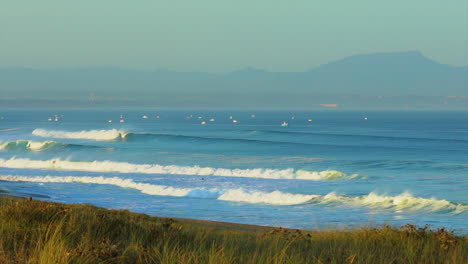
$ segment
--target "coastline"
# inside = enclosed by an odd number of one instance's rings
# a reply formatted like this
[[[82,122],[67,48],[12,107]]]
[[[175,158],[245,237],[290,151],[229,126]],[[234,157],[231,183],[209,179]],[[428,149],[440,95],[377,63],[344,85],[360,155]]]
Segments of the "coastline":
[[[65,204],[34,200],[29,198],[0,195],[0,263],[40,262],[45,263],[94,263],[98,262],[115,263],[388,263],[466,263],[468,259],[468,237],[455,235],[444,229],[434,230],[408,225],[401,227],[384,226],[377,228],[368,227],[345,230],[329,230],[313,231],[200,220],[181,218],[155,217],[123,210],[114,210],[97,207],[87,204]]]

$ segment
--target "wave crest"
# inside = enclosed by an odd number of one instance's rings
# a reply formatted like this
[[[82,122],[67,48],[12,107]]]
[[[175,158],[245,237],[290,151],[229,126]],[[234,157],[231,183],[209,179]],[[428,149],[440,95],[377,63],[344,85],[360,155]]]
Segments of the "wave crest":
[[[51,147],[58,145],[64,145],[64,144],[53,141],[43,141],[21,140],[17,140],[15,141],[8,141],[0,144],[0,150],[29,150],[38,151]]]
[[[362,178],[366,176],[355,174],[350,175],[336,170],[318,171],[295,170],[291,168],[287,169],[267,169],[263,168],[247,169],[234,169],[192,166],[163,165],[155,164],[134,164],[125,162],[103,161],[98,161],[86,162],[62,160],[60,159],[42,160],[20,159],[12,158],[7,160],[0,159],[0,167],[27,169],[44,169],[65,170],[78,171],[101,172],[133,173],[152,174],[189,175],[208,176],[239,177],[273,179],[289,179],[312,180],[344,180]]]
[[[48,130],[40,129],[36,129],[32,131],[33,135],[41,137],[53,138],[72,139],[83,139],[101,141],[108,141],[126,137],[128,133],[120,130],[115,129],[107,130],[86,130],[75,132]]]

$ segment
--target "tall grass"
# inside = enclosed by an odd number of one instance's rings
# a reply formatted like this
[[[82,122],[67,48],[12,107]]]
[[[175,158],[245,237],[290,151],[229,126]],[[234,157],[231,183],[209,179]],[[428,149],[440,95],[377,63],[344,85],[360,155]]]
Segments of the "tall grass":
[[[432,231],[427,228],[420,228],[410,225],[398,228],[385,226],[380,228],[367,228],[347,230],[308,231],[274,228],[243,227],[236,225],[225,225],[221,227],[208,223],[151,217],[122,210],[110,210],[82,204],[70,205],[4,197],[0,199],[0,263],[128,263],[210,263],[214,264],[235,263],[366,263],[468,263],[468,238],[455,236],[443,229]]]

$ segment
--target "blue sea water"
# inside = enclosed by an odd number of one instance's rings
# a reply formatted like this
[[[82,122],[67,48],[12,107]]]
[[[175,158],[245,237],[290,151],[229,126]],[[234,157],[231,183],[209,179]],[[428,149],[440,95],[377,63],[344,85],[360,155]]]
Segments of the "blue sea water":
[[[151,215],[188,218],[307,229],[363,226],[387,224],[395,225],[414,224],[449,228],[458,233],[467,233],[468,227],[468,112],[346,112],[340,111],[276,112],[261,111],[237,112],[124,110],[0,110],[0,192],[46,200],[68,203],[88,203],[109,208],[126,209]],[[280,126],[283,121],[290,123],[287,127]],[[119,122],[121,116],[126,122]]]

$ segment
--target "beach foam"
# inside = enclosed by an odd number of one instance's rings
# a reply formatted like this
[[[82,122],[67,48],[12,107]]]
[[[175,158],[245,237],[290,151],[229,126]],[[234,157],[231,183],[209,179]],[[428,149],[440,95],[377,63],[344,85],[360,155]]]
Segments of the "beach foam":
[[[31,169],[42,169],[65,170],[79,171],[102,172],[134,173],[153,174],[195,175],[204,176],[244,177],[253,178],[278,179],[323,180],[341,180],[365,178],[365,176],[354,174],[350,175],[336,170],[316,171],[312,171],[288,169],[267,169],[263,168],[247,169],[232,169],[194,166],[161,165],[155,164],[134,164],[125,162],[105,161],[95,161],[89,162],[71,161],[58,159],[44,160],[37,160],[12,158],[10,159],[0,159],[0,167]]]

